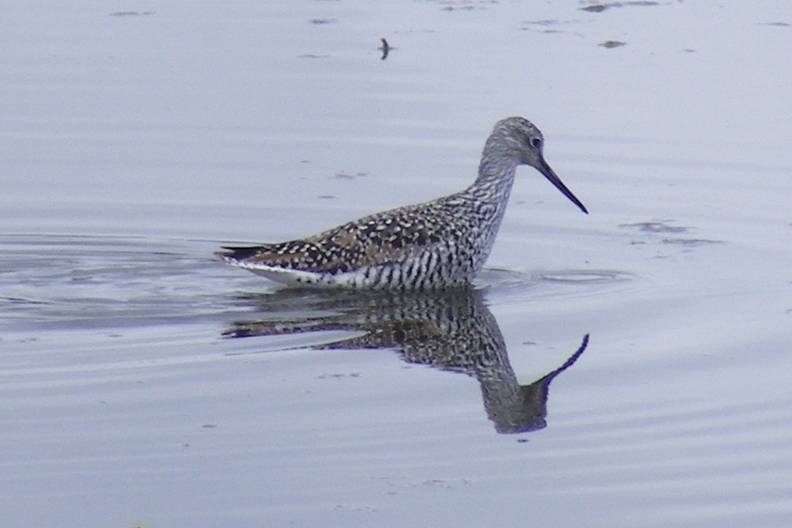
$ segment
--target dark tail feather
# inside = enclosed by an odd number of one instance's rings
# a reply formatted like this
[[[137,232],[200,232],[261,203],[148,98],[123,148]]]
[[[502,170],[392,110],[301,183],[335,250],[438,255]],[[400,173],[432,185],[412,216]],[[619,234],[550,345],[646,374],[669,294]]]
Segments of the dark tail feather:
[[[225,259],[231,259],[239,261],[253,256],[262,251],[267,246],[232,247],[234,246],[222,246],[225,251],[214,253],[218,256]]]

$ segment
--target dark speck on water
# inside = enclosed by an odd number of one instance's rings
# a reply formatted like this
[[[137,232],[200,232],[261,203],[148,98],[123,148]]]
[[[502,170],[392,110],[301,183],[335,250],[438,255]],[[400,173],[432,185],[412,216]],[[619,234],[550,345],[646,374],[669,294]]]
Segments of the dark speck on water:
[[[672,226],[667,224],[667,221],[657,220],[659,221],[637,222],[639,223],[620,224],[618,227],[637,230],[648,233],[680,233],[688,231],[690,228],[679,226]]]
[[[452,12],[450,11],[465,10],[470,10],[474,9],[474,7],[469,5],[464,5],[466,6],[446,6],[442,8],[442,10]]]
[[[324,25],[331,24],[337,22],[337,19],[331,18],[314,18],[309,20],[309,23],[316,25]]]
[[[622,41],[612,40],[608,40],[599,44],[599,46],[607,48],[613,48],[620,47],[626,45],[626,43]]]
[[[368,175],[367,173],[363,172],[358,172],[354,174],[344,173],[337,173],[333,176],[337,179],[348,180],[354,180],[360,177],[364,177]]]
[[[558,25],[559,21],[555,19],[540,19],[542,20],[524,21],[523,24],[526,25],[532,25],[545,26]]]
[[[597,13],[605,11],[609,6],[601,4],[597,4],[593,5],[582,7],[581,10],[594,13]]]
[[[600,13],[608,9],[613,8],[641,6],[654,6],[658,5],[658,2],[637,0],[638,1],[617,2],[594,4],[580,8],[581,10],[594,13]]]
[[[353,378],[360,378],[360,372],[352,372],[350,373],[340,373],[324,374],[317,376],[317,379],[330,379]]]
[[[669,244],[680,245],[684,246],[693,247],[712,244],[716,244],[723,243],[723,241],[715,240],[704,239],[686,238],[679,238],[677,239],[663,239],[662,242],[664,244]]]
[[[542,33],[563,33],[563,31],[554,27],[564,24],[570,24],[572,21],[562,21],[555,19],[542,19],[538,20],[531,20],[523,21],[521,25],[518,29],[524,31],[536,31]]]
[[[382,53],[381,60],[386,60],[391,50],[396,49],[391,46],[388,42],[386,38],[382,37],[380,40],[382,45],[378,48]]]
[[[680,226],[673,226],[668,224],[668,220],[657,220],[653,221],[624,224],[618,226],[622,228],[638,230],[644,233],[661,234],[677,234],[689,232],[691,228]],[[722,243],[724,241],[696,238],[662,238],[662,244],[675,245],[690,247],[696,247],[704,245]],[[644,243],[639,241],[633,241],[629,243],[633,245]]]

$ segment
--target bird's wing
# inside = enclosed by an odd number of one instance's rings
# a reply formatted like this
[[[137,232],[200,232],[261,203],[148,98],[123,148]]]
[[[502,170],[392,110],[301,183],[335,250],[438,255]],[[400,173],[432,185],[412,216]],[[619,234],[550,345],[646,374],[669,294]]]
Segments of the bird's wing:
[[[374,214],[339,226],[307,238],[278,243],[249,247],[225,247],[229,251],[220,255],[224,258],[253,265],[262,265],[318,273],[334,273],[351,271],[358,268],[395,262],[437,245],[447,243],[460,233],[460,225],[451,226],[448,221],[447,206],[441,202],[435,201]]]

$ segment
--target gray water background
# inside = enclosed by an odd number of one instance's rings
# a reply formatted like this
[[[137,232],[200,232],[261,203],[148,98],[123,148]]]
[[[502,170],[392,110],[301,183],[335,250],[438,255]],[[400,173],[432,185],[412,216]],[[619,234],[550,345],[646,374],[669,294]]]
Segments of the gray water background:
[[[0,22],[0,511],[7,526],[518,526],[785,526],[792,517],[792,115],[792,9],[784,2],[626,2],[595,9],[582,2],[335,1],[239,2],[8,2]],[[523,114],[544,130],[548,162],[592,212],[583,216],[533,170],[521,168],[496,247],[473,295],[432,299],[282,291],[264,279],[222,265],[211,255],[222,243],[250,243],[301,237],[368,213],[454,192],[472,181],[485,137],[496,119]],[[521,408],[533,412],[533,421],[507,413],[525,432],[503,431],[507,398],[528,393]],[[376,47],[384,35],[394,48],[384,61]],[[561,372],[586,336],[589,346]]]

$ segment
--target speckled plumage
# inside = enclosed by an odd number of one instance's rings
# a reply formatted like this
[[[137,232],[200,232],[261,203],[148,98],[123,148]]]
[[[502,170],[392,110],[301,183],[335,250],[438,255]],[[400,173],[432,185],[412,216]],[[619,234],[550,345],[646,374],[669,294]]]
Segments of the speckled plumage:
[[[220,256],[227,262],[286,284],[391,289],[426,289],[468,284],[482,267],[491,250],[509,198],[517,165],[525,163],[536,168],[585,213],[585,208],[563,184],[542,157],[543,138],[541,132],[529,121],[518,116],[498,121],[485,144],[478,177],[472,185],[460,192],[430,201],[373,214],[303,239],[249,247],[228,247]]]
[[[505,341],[495,318],[486,306],[481,290],[463,287],[441,291],[333,292],[321,291],[307,292],[284,289],[270,294],[246,297],[257,304],[254,313],[266,315],[263,319],[234,322],[223,334],[228,337],[239,338],[262,336],[290,335],[329,331],[327,339],[303,341],[312,349],[388,349],[396,351],[404,361],[466,374],[478,380],[487,414],[499,433],[518,433],[541,429],[546,426],[548,390],[552,381],[577,361],[588,345],[588,335],[584,336],[580,347],[562,365],[529,384],[521,384],[511,367]],[[300,343],[300,339],[289,342]]]

